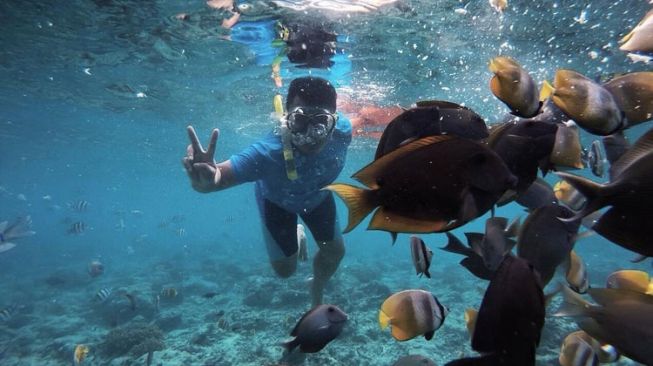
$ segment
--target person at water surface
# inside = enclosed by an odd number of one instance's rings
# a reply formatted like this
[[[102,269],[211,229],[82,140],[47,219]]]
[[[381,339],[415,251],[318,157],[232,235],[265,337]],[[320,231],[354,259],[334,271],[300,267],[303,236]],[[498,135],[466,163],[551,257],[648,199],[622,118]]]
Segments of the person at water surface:
[[[263,234],[272,268],[280,276],[286,278],[293,274],[297,268],[298,246],[296,226],[298,215],[313,234],[319,248],[314,258],[314,276],[311,286],[312,305],[321,304],[323,290],[330,277],[334,274],[345,252],[344,242],[336,215],[335,203],[331,192],[321,189],[335,180],[344,167],[347,149],[351,141],[351,124],[347,119],[338,115],[336,111],[336,90],[326,79],[311,77],[302,77],[293,80],[289,87],[286,103],[287,114],[282,118],[280,132],[273,132],[244,150],[219,163],[215,163],[214,156],[219,130],[213,129],[207,150],[203,149],[192,125],[187,128],[191,143],[182,162],[195,190],[204,193],[223,190],[245,182],[255,182],[255,195],[263,225]]]

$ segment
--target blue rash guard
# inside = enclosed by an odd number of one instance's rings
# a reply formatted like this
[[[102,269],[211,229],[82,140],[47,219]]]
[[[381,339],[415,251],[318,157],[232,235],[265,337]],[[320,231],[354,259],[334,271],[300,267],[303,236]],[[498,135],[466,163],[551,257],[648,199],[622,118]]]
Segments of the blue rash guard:
[[[256,181],[256,189],[262,197],[290,212],[297,213],[309,212],[316,207],[329,195],[329,191],[320,191],[324,187],[332,183],[338,176],[344,167],[347,149],[352,139],[351,124],[348,119],[340,115],[334,131],[329,140],[321,151],[314,155],[303,155],[297,149],[293,149],[298,178],[292,181],[287,178],[283,154],[283,148],[280,135],[272,133],[230,158],[236,180],[238,183]]]

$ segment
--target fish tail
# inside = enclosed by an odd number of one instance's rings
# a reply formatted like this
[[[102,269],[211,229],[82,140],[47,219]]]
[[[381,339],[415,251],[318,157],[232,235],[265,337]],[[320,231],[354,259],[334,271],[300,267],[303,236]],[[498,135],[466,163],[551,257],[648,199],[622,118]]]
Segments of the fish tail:
[[[385,312],[381,311],[379,313],[379,324],[382,330],[383,329],[387,328],[390,325],[391,321],[391,317],[388,316]]]
[[[474,254],[473,250],[469,248],[464,246],[458,238],[452,234],[446,231],[447,238],[448,236],[448,241],[446,246],[439,249],[453,253],[460,254],[465,256],[469,256]]]
[[[298,345],[299,347],[299,342],[296,337],[291,340],[286,342],[284,342],[281,344],[284,348],[287,354],[291,353]]]
[[[568,287],[563,285],[562,288],[563,296],[564,298],[561,306],[555,314],[552,315],[559,317],[579,317],[586,316],[588,311],[592,305]]]
[[[604,186],[600,184],[583,177],[562,172],[555,173],[562,178],[581,193],[587,200],[585,205],[581,210],[572,217],[567,219],[561,219],[564,221],[575,221],[601,208],[604,204],[602,195],[604,188]]]
[[[378,204],[374,198],[375,196],[374,191],[363,189],[347,184],[332,184],[323,188],[335,192],[344,202],[347,207],[349,212],[348,219],[348,224],[344,231],[345,234],[350,231],[358,225]]]

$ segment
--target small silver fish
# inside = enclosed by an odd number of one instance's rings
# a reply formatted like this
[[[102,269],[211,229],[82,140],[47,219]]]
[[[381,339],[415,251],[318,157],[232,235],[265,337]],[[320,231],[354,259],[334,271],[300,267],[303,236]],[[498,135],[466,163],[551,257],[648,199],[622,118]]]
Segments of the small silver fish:
[[[604,173],[604,162],[605,158],[601,148],[601,143],[599,140],[595,140],[592,144],[589,152],[588,153],[588,157],[587,162],[590,167],[593,174],[598,177],[603,177]]]
[[[297,227],[298,254],[298,261],[307,261],[309,256],[308,251],[307,242],[307,238],[303,224],[298,224]]]
[[[416,270],[416,274],[420,276],[424,274],[427,278],[431,278],[429,270],[432,260],[433,252],[427,247],[422,239],[414,235],[410,237],[410,242],[411,252],[413,264]]]

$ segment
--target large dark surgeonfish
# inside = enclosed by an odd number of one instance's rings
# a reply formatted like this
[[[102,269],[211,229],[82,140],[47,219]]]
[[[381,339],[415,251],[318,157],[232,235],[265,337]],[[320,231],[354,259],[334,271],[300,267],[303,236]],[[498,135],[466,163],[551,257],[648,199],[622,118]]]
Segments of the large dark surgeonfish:
[[[430,136],[447,134],[474,140],[481,140],[488,136],[487,126],[482,118],[469,108],[448,101],[419,101],[416,107],[408,109],[391,121],[386,127],[377,146],[375,157],[377,159],[386,154],[409,142],[425,137]]]
[[[293,339],[282,344],[288,352],[292,352],[297,346],[303,353],[312,353],[320,351],[323,348],[331,341],[338,337],[342,330],[348,317],[340,308],[334,305],[324,304],[314,307],[303,315],[291,332]]]
[[[517,257],[507,256],[502,263],[486,290],[477,318],[472,339],[472,348],[484,356],[463,359],[450,362],[447,366],[469,365],[518,366],[526,366],[535,365],[535,353],[540,340],[541,331],[544,324],[545,308],[545,302],[541,282],[539,276],[531,265],[525,260]]]
[[[518,239],[517,250],[518,256],[529,261],[539,273],[545,286],[549,283],[555,273],[556,268],[568,257],[574,245],[580,224],[580,220],[568,222],[562,221],[558,218],[569,218],[573,216],[573,212],[566,207],[556,204],[550,204],[541,207],[530,213],[524,222]]]
[[[620,246],[646,256],[653,256],[653,246],[651,240],[653,236],[653,226],[649,220],[653,215],[653,129],[647,132],[615,163],[611,167],[610,173],[611,181],[606,184],[599,184],[583,177],[565,173],[557,173],[586,197],[587,201],[584,207],[575,215],[573,219],[584,217],[604,207],[611,206],[591,228],[599,234]]]
[[[488,146],[502,158],[510,170],[519,180],[516,190],[518,194],[525,192],[536,179],[538,168],[547,173],[551,167],[549,158],[554,146],[558,124],[529,120],[521,120],[517,122],[508,122],[498,126],[493,126],[488,141]]]
[[[483,144],[471,140],[450,136],[430,136],[401,147],[383,156],[356,173],[352,176],[368,188],[362,189],[348,184],[333,184],[324,188],[335,192],[344,200],[349,210],[349,219],[345,232],[351,231],[370,213],[377,208],[367,229],[389,231],[396,239],[396,233],[419,233],[444,232],[463,225],[489,211],[506,191],[513,188],[516,180],[499,156]]]

